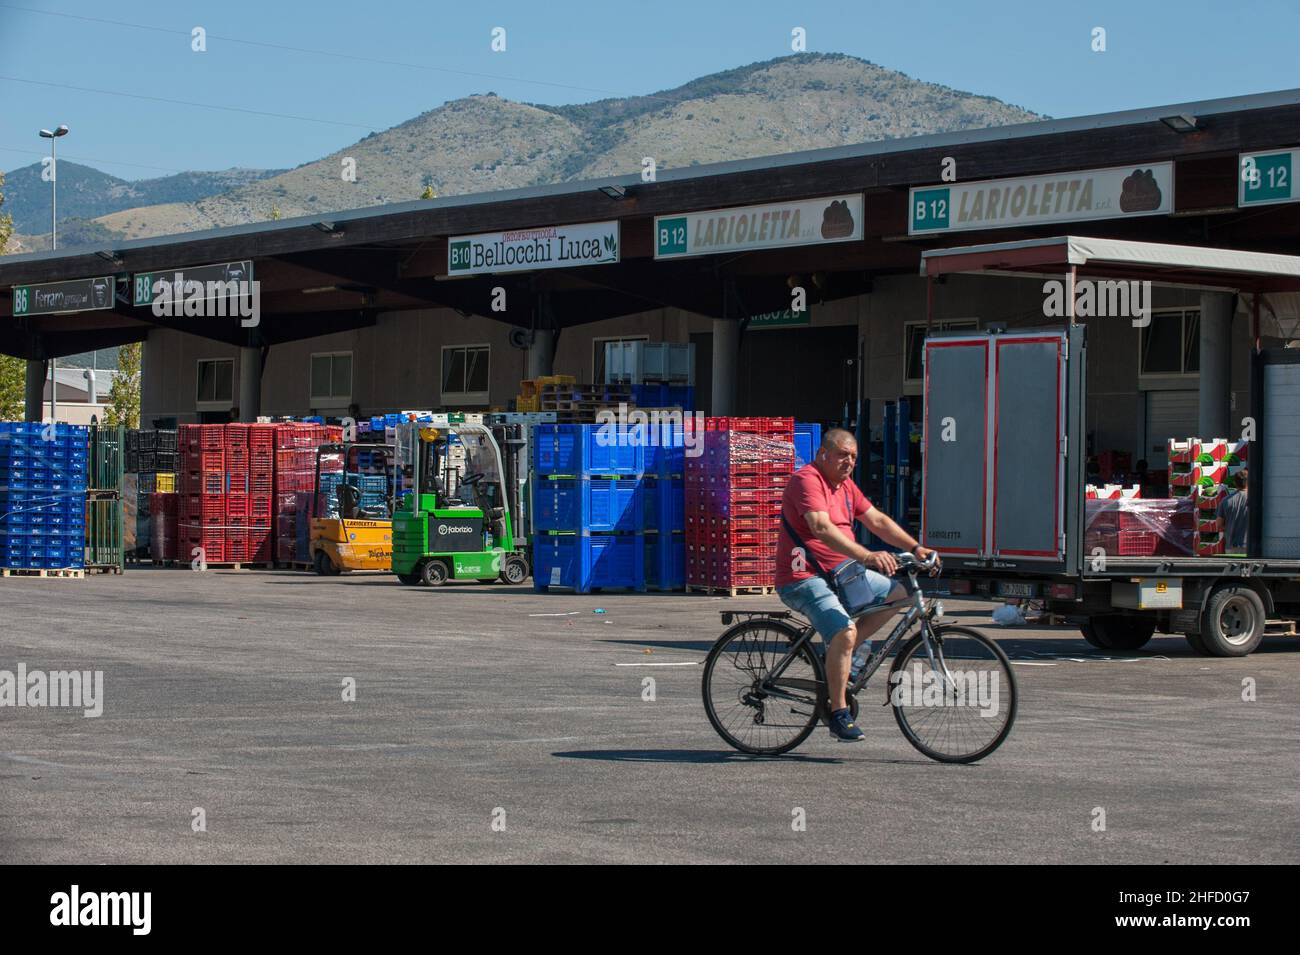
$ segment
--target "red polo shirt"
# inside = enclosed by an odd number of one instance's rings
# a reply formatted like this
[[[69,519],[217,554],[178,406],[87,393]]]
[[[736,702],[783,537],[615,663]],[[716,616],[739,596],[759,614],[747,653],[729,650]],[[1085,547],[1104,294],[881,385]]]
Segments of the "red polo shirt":
[[[872,504],[849,478],[833,489],[813,463],[796,470],[783,493],[782,511],[785,518],[803,540],[809,556],[801,562],[794,553],[797,546],[782,525],[779,533],[774,583],[779,587],[816,576],[814,561],[828,572],[848,558],[824,544],[813,535],[803,515],[812,511],[824,511],[849,539],[854,540],[853,521],[871,509]],[[794,569],[801,563],[803,570]]]

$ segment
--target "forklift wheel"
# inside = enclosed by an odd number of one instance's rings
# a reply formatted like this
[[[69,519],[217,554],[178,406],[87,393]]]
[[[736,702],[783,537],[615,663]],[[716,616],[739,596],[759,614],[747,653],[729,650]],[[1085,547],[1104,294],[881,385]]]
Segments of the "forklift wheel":
[[[421,582],[421,577],[417,574],[402,574],[397,574],[400,583],[410,586],[417,585]]]
[[[329,557],[324,551],[317,551],[314,561],[315,569],[318,574],[322,576],[331,576],[336,575],[340,572],[333,564]]]
[[[440,560],[435,559],[427,562],[423,565],[420,571],[422,583],[427,586],[439,586],[446,582],[448,575],[446,564]]]
[[[517,585],[522,583],[528,578],[530,571],[528,560],[520,554],[512,554],[505,559],[501,573],[501,578],[505,583]]]

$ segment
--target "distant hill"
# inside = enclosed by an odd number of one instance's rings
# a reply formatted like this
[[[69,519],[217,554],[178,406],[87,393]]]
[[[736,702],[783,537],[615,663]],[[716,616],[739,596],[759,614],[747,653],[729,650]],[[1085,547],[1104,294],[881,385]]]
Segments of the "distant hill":
[[[837,54],[798,54],[712,74],[658,93],[559,107],[512,102],[489,93],[455,100],[296,169],[255,178],[203,196],[154,196],[154,204],[119,203],[93,220],[112,234],[135,238],[266,220],[277,210],[282,217],[317,214],[417,199],[426,186],[442,197],[640,171],[643,156],[653,156],[661,169],[871,141],[1035,121],[1044,117],[998,100],[917,80],[854,57]],[[341,176],[343,158],[356,160],[356,182],[345,181]],[[64,176],[61,171],[60,210],[64,209]],[[36,237],[20,236],[24,248]]]
[[[58,201],[60,234],[67,219],[91,220],[122,209],[171,202],[190,202],[243,186],[260,179],[279,174],[283,170],[232,169],[215,172],[183,172],[159,178],[127,181],[82,164],[64,159],[58,162]],[[42,164],[37,162],[5,173],[4,211],[13,216],[15,232],[48,237],[50,221],[50,184],[41,178]]]

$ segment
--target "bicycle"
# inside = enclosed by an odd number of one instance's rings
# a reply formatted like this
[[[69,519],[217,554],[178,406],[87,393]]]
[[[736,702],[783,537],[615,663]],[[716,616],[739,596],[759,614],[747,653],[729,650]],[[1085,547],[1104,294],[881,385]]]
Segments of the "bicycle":
[[[907,741],[926,756],[941,762],[970,763],[996,751],[1011,731],[1017,709],[1017,686],[1009,659],[995,642],[971,628],[934,623],[944,612],[940,601],[926,599],[917,582],[917,572],[933,567],[909,554],[895,555],[900,571],[907,572],[908,608],[884,642],[879,643],[847,690],[847,699],[855,721],[858,713],[857,695],[907,632],[919,623],[919,630],[900,648],[891,667],[884,705],[893,705],[895,719]],[[724,632],[707,655],[701,684],[706,712],[716,732],[736,750],[755,755],[780,755],[797,747],[830,715],[824,662],[812,645],[813,626],[788,622],[799,616],[790,611],[721,611],[723,625],[744,617]]]

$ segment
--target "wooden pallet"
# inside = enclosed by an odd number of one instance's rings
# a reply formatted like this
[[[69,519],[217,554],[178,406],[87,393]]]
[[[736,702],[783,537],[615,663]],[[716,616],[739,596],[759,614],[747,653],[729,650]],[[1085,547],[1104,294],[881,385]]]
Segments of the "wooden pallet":
[[[744,595],[773,595],[777,592],[775,586],[749,586],[727,587],[693,584],[686,584],[685,589],[688,594],[693,592],[734,597]]]
[[[119,574],[123,573],[123,568],[116,565],[88,565],[85,569],[86,573],[91,574],[95,573],[104,574]]]
[[[543,403],[548,400],[596,401],[607,400],[625,400],[631,397],[631,387],[616,385],[544,385],[539,393]]]
[[[274,565],[276,569],[302,570],[311,571],[315,569],[313,563],[306,561],[276,561]]]
[[[206,561],[206,568],[209,570],[231,570],[274,569],[274,562],[270,561],[255,562],[251,561],[232,562],[226,561]]]
[[[85,577],[85,570],[77,568],[55,569],[27,568],[0,568],[0,576],[5,577],[55,577],[81,579]]]

